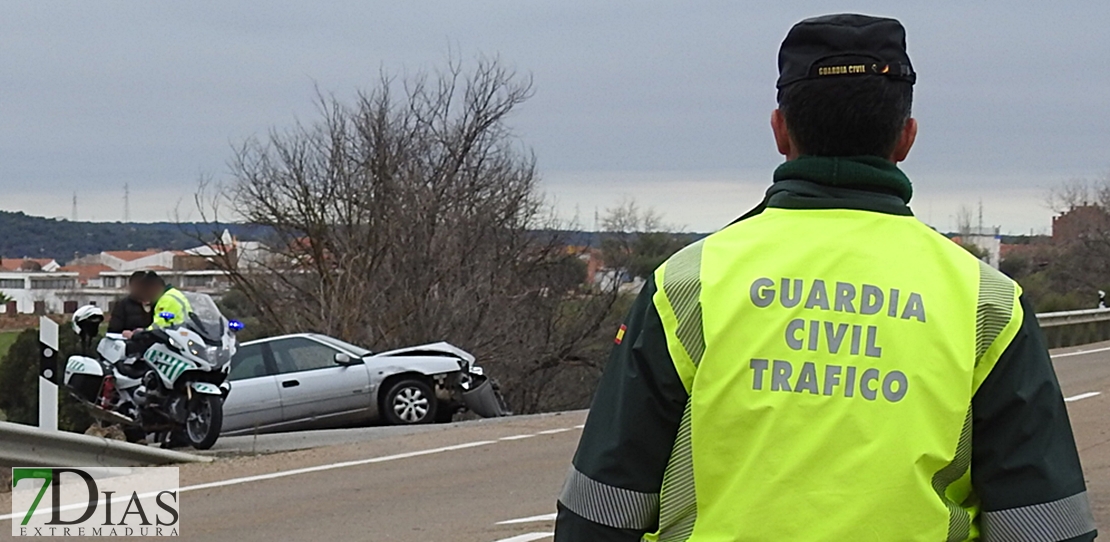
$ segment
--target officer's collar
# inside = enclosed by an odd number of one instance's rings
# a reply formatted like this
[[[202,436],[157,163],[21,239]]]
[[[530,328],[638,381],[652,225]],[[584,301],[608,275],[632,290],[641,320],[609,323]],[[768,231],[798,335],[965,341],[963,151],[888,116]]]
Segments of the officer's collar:
[[[807,181],[823,186],[881,193],[899,197],[904,204],[908,204],[912,196],[912,185],[909,179],[893,162],[874,156],[839,157],[802,156],[782,164],[775,170],[773,179],[776,183],[782,181]]]
[[[874,211],[898,215],[913,215],[907,205],[912,195],[912,186],[907,176],[892,162],[874,156],[851,157],[829,157],[803,156],[779,165],[774,174],[774,184],[769,188],[763,201],[756,207],[737,219],[734,223],[759,214],[768,207],[777,207],[801,209],[830,208],[848,208]]]

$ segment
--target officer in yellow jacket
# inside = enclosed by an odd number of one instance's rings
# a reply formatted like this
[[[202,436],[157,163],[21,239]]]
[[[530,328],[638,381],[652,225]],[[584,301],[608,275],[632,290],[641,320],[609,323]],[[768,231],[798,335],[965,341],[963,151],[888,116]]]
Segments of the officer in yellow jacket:
[[[175,326],[184,323],[193,309],[184,293],[166,282],[163,278],[153,271],[148,271],[142,279],[147,288],[150,288],[153,293],[152,298],[156,299],[153,312],[154,320],[149,329]],[[173,315],[169,319],[163,316]]]
[[[899,21],[858,15],[836,15],[804,20],[789,31],[779,54],[778,105],[771,122],[778,149],[785,157],[762,204],[728,227],[680,251],[657,270],[629,314],[603,376],[559,502],[555,538],[557,542],[914,541],[1090,541],[1096,534],[1066,408],[1037,322],[1018,285],[918,221],[910,212],[911,183],[898,167],[914,143],[918,125],[910,115],[915,74],[905,48],[905,31]]]

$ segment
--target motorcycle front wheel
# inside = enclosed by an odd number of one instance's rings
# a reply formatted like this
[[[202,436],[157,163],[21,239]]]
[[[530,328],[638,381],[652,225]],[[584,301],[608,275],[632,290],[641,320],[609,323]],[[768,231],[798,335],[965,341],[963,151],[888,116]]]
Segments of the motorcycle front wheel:
[[[200,450],[206,450],[211,448],[219,436],[222,426],[222,397],[210,395],[197,395],[189,402],[187,415],[184,429],[185,437],[191,447]]]

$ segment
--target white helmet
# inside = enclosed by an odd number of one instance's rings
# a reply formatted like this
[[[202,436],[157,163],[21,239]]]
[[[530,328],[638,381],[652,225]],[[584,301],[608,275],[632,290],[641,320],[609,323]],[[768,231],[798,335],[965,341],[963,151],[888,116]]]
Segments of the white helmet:
[[[83,330],[95,336],[95,333],[104,319],[103,311],[98,307],[94,305],[87,305],[77,309],[73,315],[72,322],[72,327],[76,333],[81,334]]]

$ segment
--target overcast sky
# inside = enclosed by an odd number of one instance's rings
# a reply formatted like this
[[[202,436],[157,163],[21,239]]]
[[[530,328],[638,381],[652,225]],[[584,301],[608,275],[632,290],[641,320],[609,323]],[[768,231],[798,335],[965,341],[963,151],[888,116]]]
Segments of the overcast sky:
[[[489,54],[534,77],[536,94],[511,120],[518,136],[537,153],[545,191],[564,216],[579,214],[590,228],[594,213],[630,197],[663,213],[667,221],[693,231],[713,231],[757,203],[778,162],[767,120],[775,104],[776,50],[790,25],[803,18],[842,10],[898,17],[907,27],[910,56],[918,72],[914,112],[921,126],[917,144],[904,167],[915,184],[914,208],[920,218],[942,229],[952,229],[958,206],[983,200],[984,222],[1011,232],[1048,231],[1051,213],[1042,202],[1049,187],[1071,178],[1100,176],[1110,171],[1110,31],[1110,2],[974,1],[868,2],[693,1],[679,2],[507,1],[301,2],[185,2],[3,2],[0,13],[0,209],[69,218],[73,193],[77,192],[79,220],[122,220],[124,186],[130,183],[133,220],[168,220],[179,200],[187,208],[199,175],[227,176],[231,144],[314,116],[314,87],[346,97],[372,83],[380,69],[397,73],[442,66],[451,49],[466,59]]]

